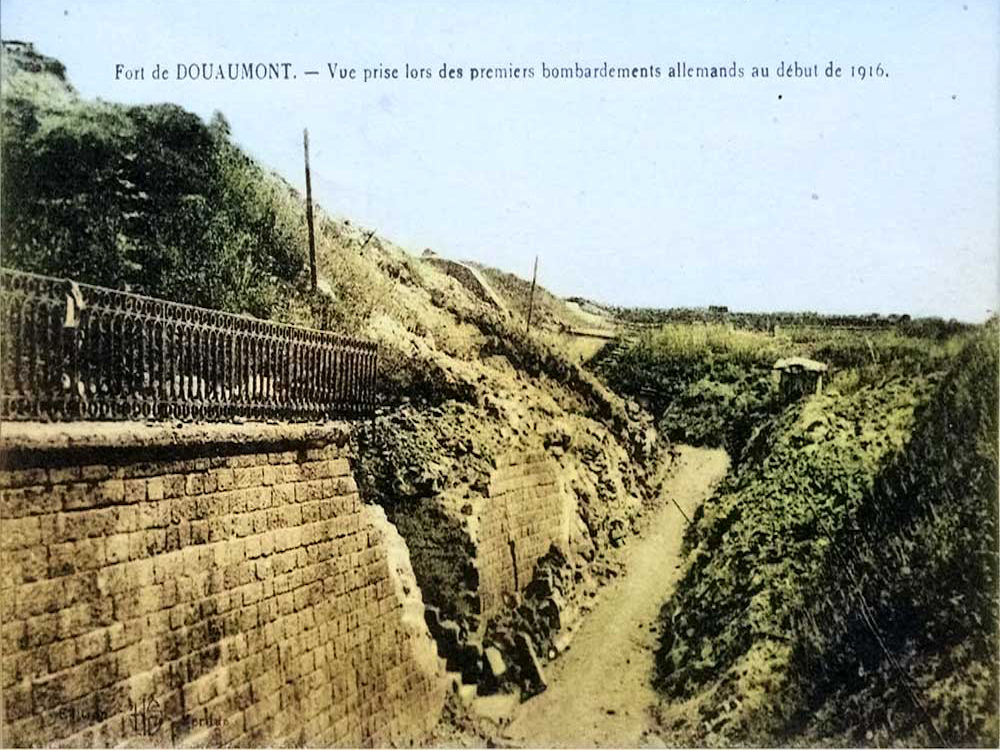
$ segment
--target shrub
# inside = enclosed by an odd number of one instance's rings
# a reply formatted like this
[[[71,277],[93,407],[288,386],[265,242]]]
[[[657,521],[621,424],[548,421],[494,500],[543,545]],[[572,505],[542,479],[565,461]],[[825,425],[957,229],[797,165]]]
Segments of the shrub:
[[[32,62],[5,51],[4,116],[0,132],[3,155],[0,199],[4,229],[0,244],[6,266],[154,295],[201,306],[280,319],[307,316],[306,323],[322,323],[332,312],[309,293],[305,267],[305,231],[302,205],[278,178],[267,174],[231,141],[228,123],[218,112],[209,123],[175,105],[126,106],[82,100],[64,83],[39,79]]]

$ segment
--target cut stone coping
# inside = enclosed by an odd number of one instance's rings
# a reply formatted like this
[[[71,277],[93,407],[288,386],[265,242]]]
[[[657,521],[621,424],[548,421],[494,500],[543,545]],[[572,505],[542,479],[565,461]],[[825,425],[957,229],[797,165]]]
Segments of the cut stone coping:
[[[316,442],[345,444],[353,427],[350,422],[342,421],[316,423],[269,423],[257,422],[235,423],[131,422],[63,422],[59,423],[4,421],[0,423],[0,452],[14,450],[92,448],[127,448],[193,445],[210,443],[247,444],[301,442]]]
[[[827,371],[828,366],[822,362],[802,357],[792,357],[777,360],[774,364],[772,369],[785,371],[798,369],[806,371],[821,372]]]

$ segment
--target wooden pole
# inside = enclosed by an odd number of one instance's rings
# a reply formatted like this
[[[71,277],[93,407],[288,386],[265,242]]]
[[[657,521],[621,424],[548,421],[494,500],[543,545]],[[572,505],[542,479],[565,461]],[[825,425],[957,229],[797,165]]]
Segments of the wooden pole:
[[[533,310],[533,301],[537,277],[538,257],[536,254],[534,265],[533,275],[529,299],[529,307],[527,319],[526,333],[530,333],[530,329]]]
[[[359,253],[364,250],[364,249],[373,237],[376,230],[371,230],[369,234],[366,238],[364,242],[359,249]]]
[[[304,128],[304,148],[305,168],[306,190],[306,214],[308,230],[311,279],[311,287],[314,292],[317,288],[317,272],[315,250],[313,212],[311,190],[311,179],[309,157],[309,141],[308,130]]]

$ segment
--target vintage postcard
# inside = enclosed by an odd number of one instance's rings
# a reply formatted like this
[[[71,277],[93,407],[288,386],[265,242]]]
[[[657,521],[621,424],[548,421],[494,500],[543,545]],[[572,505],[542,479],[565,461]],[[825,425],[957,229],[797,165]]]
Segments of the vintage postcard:
[[[1000,8],[985,0],[815,3],[754,0],[534,2],[246,0],[2,0],[0,68],[0,747],[447,747],[986,746],[998,745],[998,298],[1000,294]]]

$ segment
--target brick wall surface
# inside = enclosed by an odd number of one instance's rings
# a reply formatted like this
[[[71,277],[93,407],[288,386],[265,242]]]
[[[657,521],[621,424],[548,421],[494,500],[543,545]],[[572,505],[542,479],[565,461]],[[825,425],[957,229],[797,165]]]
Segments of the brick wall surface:
[[[344,449],[334,445],[269,452],[258,446],[227,455],[199,455],[196,448],[183,460],[143,460],[108,449],[102,463],[65,460],[46,466],[44,451],[0,472],[3,735],[3,745],[367,745],[418,741],[439,715],[444,692],[434,668],[414,657],[427,633],[402,617],[403,607],[384,543],[385,532],[361,502]]]
[[[513,453],[501,458],[491,475],[480,523],[477,561],[479,572],[479,590],[483,614],[495,614],[503,605],[503,595],[523,590],[530,582],[535,564],[539,558],[545,555],[553,544],[565,545],[563,515],[565,511],[564,494],[558,481],[558,465],[542,452],[524,454]]]

